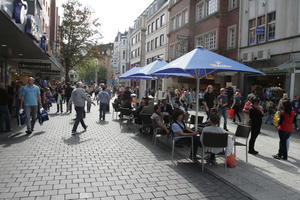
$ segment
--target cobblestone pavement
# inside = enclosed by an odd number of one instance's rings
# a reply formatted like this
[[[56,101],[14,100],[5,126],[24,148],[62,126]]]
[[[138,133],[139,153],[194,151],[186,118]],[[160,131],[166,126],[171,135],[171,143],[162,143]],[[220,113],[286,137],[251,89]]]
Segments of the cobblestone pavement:
[[[0,199],[110,199],[114,200],[129,199],[214,199],[218,200],[227,199],[248,199],[236,190],[210,175],[206,173],[201,173],[200,166],[184,160],[175,167],[170,161],[170,149],[160,144],[155,146],[151,144],[151,139],[146,136],[136,136],[131,126],[120,127],[119,122],[111,120],[111,115],[107,115],[108,123],[98,124],[98,112],[94,106],[92,113],[88,113],[86,121],[88,125],[87,132],[71,137],[72,115],[51,115],[51,119],[42,126],[37,125],[34,134],[26,136],[23,128],[11,135],[0,134]]]

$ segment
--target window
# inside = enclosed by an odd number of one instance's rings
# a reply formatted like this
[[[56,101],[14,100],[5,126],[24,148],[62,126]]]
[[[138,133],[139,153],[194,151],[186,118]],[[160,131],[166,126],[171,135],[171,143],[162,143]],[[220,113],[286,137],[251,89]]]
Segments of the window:
[[[137,51],[137,56],[140,56],[140,48],[138,48]]]
[[[154,31],[154,27],[155,29],[154,24],[154,22],[152,22],[151,27],[151,33],[155,32]]]
[[[162,27],[165,23],[165,15],[163,14],[160,18],[160,27]]]
[[[188,12],[186,9],[184,12],[183,10],[182,17],[182,25],[184,25],[188,23]]]
[[[218,9],[217,3],[218,5],[218,0],[207,0],[207,15],[210,15],[216,12],[217,12],[217,7]]]
[[[266,22],[265,18],[266,19],[265,15],[258,17],[257,20],[256,35],[257,33],[257,42],[264,42],[265,40],[265,26]]]
[[[256,42],[256,19],[252,19],[250,20],[249,21],[249,31],[248,35],[249,39],[247,40],[249,40],[249,44],[255,44]]]
[[[199,45],[209,50],[217,49],[216,48],[217,39],[216,35],[216,31],[212,31],[214,32],[207,33],[200,36],[196,38],[196,45],[199,46]]]
[[[176,21],[175,17],[171,19],[171,30],[176,30]]]
[[[123,52],[123,60],[126,59],[126,53],[124,49]]]
[[[276,12],[271,12],[273,13],[269,13],[268,16],[267,34],[267,40],[271,40],[275,39],[275,28],[276,16]]]
[[[151,51],[150,50],[150,42],[148,42],[147,45],[147,52]]]
[[[164,43],[164,34],[160,35],[160,45],[161,47]]]
[[[176,18],[176,28],[178,28],[182,26],[182,20],[181,13],[177,15]]]
[[[155,40],[155,50],[158,46],[158,37],[156,37]]]
[[[201,2],[196,5],[196,20],[200,20],[205,17],[205,5],[204,1]]]
[[[123,45],[125,45],[126,41],[124,39],[123,41]]]
[[[180,0],[171,0],[170,4],[171,2],[171,6],[172,5],[178,2]]]
[[[159,26],[159,19],[160,21],[159,17],[157,20],[156,18],[156,25],[155,23],[156,27],[156,30],[158,30]]]
[[[154,40],[151,40],[151,44],[150,46],[151,52],[153,50],[154,46]]]
[[[228,41],[227,48],[235,48],[236,46],[236,25],[235,25],[228,27],[227,36],[228,39],[226,40]]]
[[[147,32],[148,36],[150,33],[151,29],[151,25],[148,25]]]
[[[231,10],[237,8],[237,0],[229,0],[228,5],[228,9]]]

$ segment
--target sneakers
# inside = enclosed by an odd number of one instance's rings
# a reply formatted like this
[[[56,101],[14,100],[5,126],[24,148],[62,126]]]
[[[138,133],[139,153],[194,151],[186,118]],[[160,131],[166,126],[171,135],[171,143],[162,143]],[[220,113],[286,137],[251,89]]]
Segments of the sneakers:
[[[32,131],[28,130],[26,132],[27,136],[28,135],[32,134]]]

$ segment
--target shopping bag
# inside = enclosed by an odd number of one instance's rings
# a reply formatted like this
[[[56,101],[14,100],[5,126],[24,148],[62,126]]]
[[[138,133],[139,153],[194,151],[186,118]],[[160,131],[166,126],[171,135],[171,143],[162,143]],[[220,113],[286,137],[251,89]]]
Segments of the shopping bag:
[[[24,110],[20,110],[23,112],[20,112],[18,117],[19,119],[18,118],[19,123],[19,127],[20,125],[24,125],[26,122],[26,115]]]
[[[45,110],[41,110],[39,113],[38,119],[40,124],[42,125],[44,122],[49,120],[49,118],[48,114]]]
[[[280,116],[280,111],[277,111],[274,115],[273,120],[273,124],[276,128],[277,127],[279,126]]]
[[[233,110],[232,108],[228,110],[228,115],[229,119],[232,119],[233,121],[235,113],[234,112],[234,108]]]
[[[226,159],[226,163],[229,168],[235,168],[237,165],[236,159],[236,155],[234,154],[230,154]]]

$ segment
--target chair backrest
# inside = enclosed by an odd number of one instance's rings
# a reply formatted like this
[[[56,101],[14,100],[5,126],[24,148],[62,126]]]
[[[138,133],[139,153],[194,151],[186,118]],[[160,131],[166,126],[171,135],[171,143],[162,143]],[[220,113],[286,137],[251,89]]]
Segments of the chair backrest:
[[[191,124],[195,124],[196,122],[196,116],[195,115],[191,115],[190,122]],[[202,124],[203,122],[204,117],[202,116],[198,116],[198,124]]]
[[[251,127],[242,125],[238,125],[238,126],[236,130],[235,136],[238,137],[239,137],[243,138],[248,139],[251,129]]]
[[[119,106],[120,105],[116,103],[112,103],[113,109],[117,112],[118,112],[120,108]]]
[[[202,142],[205,147],[222,148],[228,147],[227,146],[228,138],[228,134],[226,133],[220,133],[206,132],[201,133],[203,134]]]
[[[122,115],[129,116],[132,114],[132,110],[128,108],[121,108],[120,106],[119,111],[120,111]]]
[[[140,117],[142,121],[142,124],[152,125],[153,121],[152,123],[151,115],[141,114],[140,113]]]

